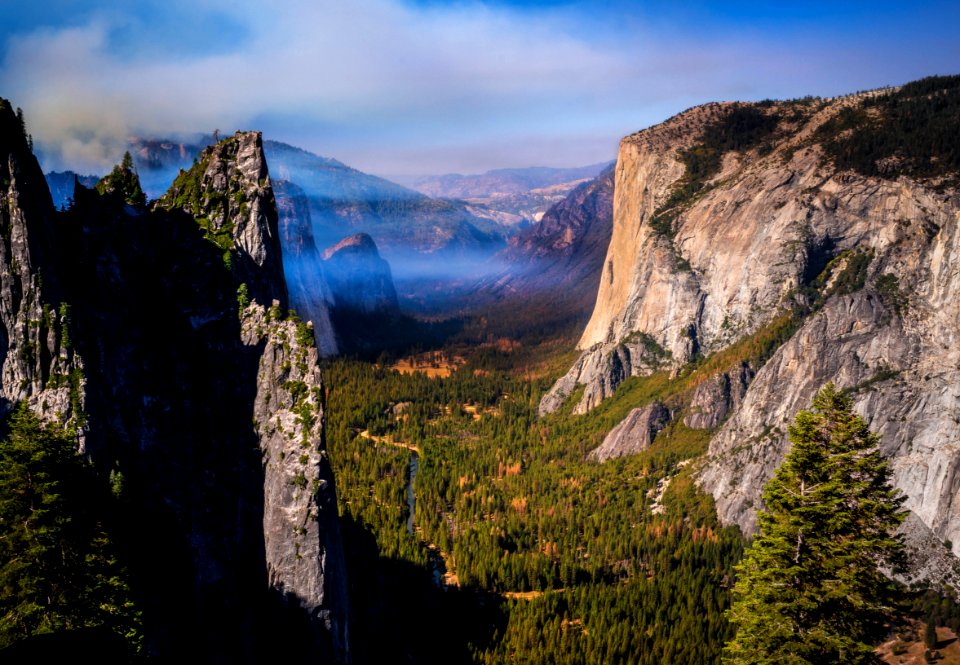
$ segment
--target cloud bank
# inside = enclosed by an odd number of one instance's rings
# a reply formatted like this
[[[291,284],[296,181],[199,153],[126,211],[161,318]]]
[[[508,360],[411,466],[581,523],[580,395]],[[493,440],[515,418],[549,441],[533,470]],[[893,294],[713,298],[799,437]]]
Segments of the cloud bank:
[[[693,26],[674,17],[635,13],[628,4],[591,11],[592,3],[533,8],[475,2],[412,4],[396,0],[237,2],[195,1],[175,1],[136,10],[108,3],[58,24],[26,25],[7,35],[0,73],[0,93],[25,109],[30,129],[47,157],[45,167],[102,171],[122,153],[127,137],[252,128],[369,171],[394,175],[479,171],[502,166],[587,164],[611,158],[620,136],[660,120],[692,104],[714,99],[831,94],[960,69],[957,45],[925,35],[900,35],[901,44],[833,27],[768,34],[768,28],[718,22]]]

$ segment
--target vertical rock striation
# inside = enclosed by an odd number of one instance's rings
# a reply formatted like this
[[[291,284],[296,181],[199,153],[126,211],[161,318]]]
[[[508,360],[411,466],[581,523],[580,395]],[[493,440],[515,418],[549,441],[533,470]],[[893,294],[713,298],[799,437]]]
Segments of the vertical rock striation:
[[[554,411],[581,385],[585,390],[574,411],[583,412],[611,394],[624,378],[668,366],[678,370],[697,358],[720,352],[738,342],[749,345],[773,344],[762,366],[735,364],[686,393],[680,415],[687,426],[717,430],[698,481],[714,497],[721,520],[753,531],[762,488],[788,450],[787,425],[828,380],[853,393],[856,408],[879,434],[912,517],[906,529],[917,542],[946,541],[960,554],[960,446],[960,388],[960,232],[960,204],[955,175],[934,159],[924,180],[910,174],[908,161],[879,160],[867,172],[840,168],[829,158],[831,141],[843,140],[857,123],[890,112],[878,95],[869,93],[845,98],[750,105],[716,104],[698,107],[622,141],[615,175],[614,224],[594,313],[580,341],[582,357],[542,400],[541,413]],[[770,130],[759,139],[736,149],[723,146],[710,129],[745,111]],[[943,581],[953,565],[929,558],[914,565],[913,576]],[[635,362],[637,335],[665,350],[657,364]],[[716,168],[697,184],[685,166],[714,155]],[[763,337],[778,324],[786,337]]]
[[[289,181],[278,181],[274,184],[279,214],[279,224],[285,275],[292,306],[305,321],[312,321],[317,348],[323,356],[336,355],[338,351],[335,333],[330,318],[330,308],[333,304],[333,296],[324,274],[321,258],[313,236],[311,215],[307,198],[302,189]]]
[[[3,232],[0,241],[0,322],[0,415],[5,415],[14,404],[25,401],[44,419],[76,425],[81,448],[84,441],[82,410],[84,394],[83,362],[72,347],[68,331],[70,310],[64,301],[56,271],[52,200],[40,167],[30,148],[16,115],[8,102],[0,99],[0,228]]]

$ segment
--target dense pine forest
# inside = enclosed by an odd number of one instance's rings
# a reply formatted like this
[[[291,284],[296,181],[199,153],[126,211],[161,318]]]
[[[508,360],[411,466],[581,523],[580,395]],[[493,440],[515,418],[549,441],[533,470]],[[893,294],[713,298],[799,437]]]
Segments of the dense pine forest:
[[[562,415],[537,420],[536,409],[545,381],[526,381],[472,362],[445,378],[400,373],[368,363],[338,359],[324,371],[328,384],[328,443],[337,476],[341,510],[348,528],[346,542],[357,615],[353,628],[358,661],[380,662],[401,647],[412,662],[454,662],[458,657],[480,663],[717,662],[724,642],[732,636],[723,614],[729,604],[732,566],[741,556],[743,541],[737,530],[718,526],[711,499],[695,490],[688,462],[705,451],[710,432],[689,431],[680,424],[663,433],[646,453],[600,465],[585,458],[640,393],[651,399],[665,383],[659,375],[638,383],[587,416]],[[413,463],[415,507],[412,522],[407,487]]]

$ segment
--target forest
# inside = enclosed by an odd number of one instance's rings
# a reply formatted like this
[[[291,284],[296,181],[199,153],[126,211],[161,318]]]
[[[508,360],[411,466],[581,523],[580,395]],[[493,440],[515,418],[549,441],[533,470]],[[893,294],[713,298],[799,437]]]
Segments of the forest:
[[[616,398],[584,418],[564,414],[538,421],[535,410],[545,383],[526,381],[470,363],[447,378],[428,379],[422,374],[401,374],[361,362],[337,359],[324,368],[328,384],[328,444],[337,479],[354,598],[360,610],[352,628],[359,662],[381,662],[402,647],[413,662],[648,663],[717,661],[723,644],[731,636],[724,615],[729,603],[730,572],[744,545],[737,530],[718,526],[710,498],[696,491],[686,462],[704,452],[709,434],[675,426],[642,455],[603,464],[585,461],[587,452],[598,445],[616,417]],[[415,506],[411,530],[407,489],[413,459],[418,467],[413,482]]]

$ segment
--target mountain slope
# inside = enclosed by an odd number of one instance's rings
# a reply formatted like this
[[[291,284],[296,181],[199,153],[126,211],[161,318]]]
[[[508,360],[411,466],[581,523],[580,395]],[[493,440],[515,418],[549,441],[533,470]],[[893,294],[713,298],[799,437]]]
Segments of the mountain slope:
[[[512,237],[507,248],[498,254],[497,259],[504,268],[499,272],[480,281],[466,297],[472,307],[485,310],[492,306],[491,318],[508,323],[514,328],[513,333],[523,333],[532,327],[545,330],[549,327],[560,331],[572,325],[583,326],[593,309],[604,259],[612,228],[613,169],[609,168],[596,178],[575,188],[560,202],[550,208],[540,222]]]
[[[836,99],[754,104],[714,104],[698,107],[621,141],[616,176],[613,231],[594,312],[580,340],[581,358],[542,400],[541,412],[555,411],[580,385],[584,389],[574,409],[590,410],[629,378],[665,369],[686,377],[691,362],[705,357],[717,380],[677,388],[672,405],[686,424],[723,422],[713,439],[699,483],[715,497],[721,520],[752,531],[761,488],[787,450],[786,425],[827,380],[854,392],[857,409],[883,437],[883,451],[892,458],[895,484],[906,494],[913,538],[957,541],[960,525],[954,505],[960,457],[953,442],[960,436],[954,415],[960,406],[958,279],[960,202],[956,189],[958,166],[951,161],[950,145],[932,135],[945,126],[958,130],[960,77],[925,80],[899,89]],[[743,361],[749,365],[745,395],[733,394],[728,387]],[[915,566],[915,574],[945,580],[950,570],[934,563]],[[857,162],[861,143],[873,146],[871,160]]]
[[[537,167],[493,170],[480,175],[468,176],[453,174],[420,178],[413,184],[416,190],[433,197],[463,200],[474,215],[494,220],[506,226],[526,227],[535,222],[539,222],[550,207],[560,202],[573,190],[584,183],[592,180],[609,167],[610,163],[574,168],[559,168]]]
[[[433,199],[385,180],[360,172],[334,160],[323,158],[279,142],[269,141],[264,146],[276,176],[294,183],[303,190],[308,200],[314,234],[319,246],[329,246],[343,238],[345,232],[366,233],[371,236],[394,270],[396,276],[403,278],[445,274],[442,266],[428,257],[438,254],[454,256],[462,261],[483,259],[504,246],[503,229],[495,223],[472,215],[460,204]]]

